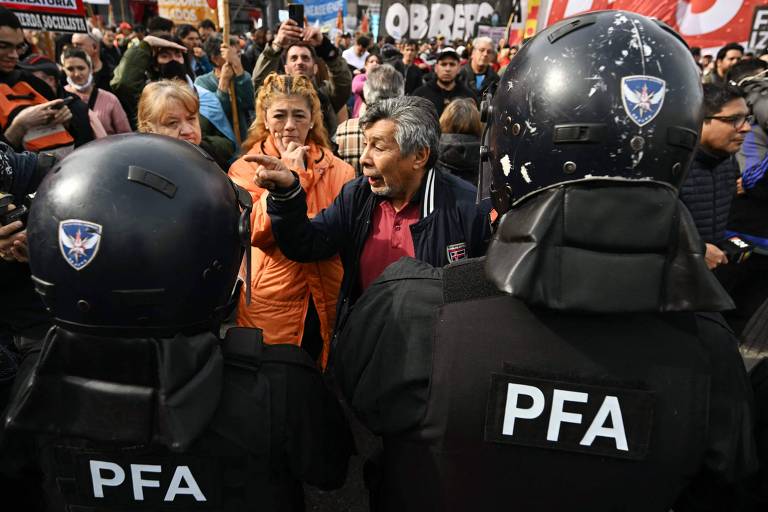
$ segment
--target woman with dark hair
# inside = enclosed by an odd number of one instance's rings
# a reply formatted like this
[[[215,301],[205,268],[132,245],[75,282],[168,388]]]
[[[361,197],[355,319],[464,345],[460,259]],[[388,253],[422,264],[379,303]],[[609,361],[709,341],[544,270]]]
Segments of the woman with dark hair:
[[[93,76],[91,60],[84,51],[76,48],[67,48],[62,54],[61,63],[67,78],[67,84],[63,89],[77,96],[88,105],[89,109],[98,120],[107,135],[131,132],[130,124],[124,110],[116,96],[110,92],[96,87]]]

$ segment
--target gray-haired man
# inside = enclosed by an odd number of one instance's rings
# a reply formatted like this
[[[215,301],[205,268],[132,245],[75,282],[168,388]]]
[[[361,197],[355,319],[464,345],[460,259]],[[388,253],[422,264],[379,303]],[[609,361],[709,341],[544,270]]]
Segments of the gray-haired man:
[[[360,121],[365,137],[365,148],[361,157],[363,176],[347,183],[332,204],[312,219],[307,218],[305,194],[295,174],[279,159],[259,155],[247,156],[246,160],[257,163],[255,183],[272,191],[267,200],[267,209],[272,225],[273,234],[281,250],[288,258],[302,262],[321,260],[340,253],[344,274],[337,309],[337,326],[342,322],[352,304],[389,264],[404,256],[412,257],[436,266],[484,254],[490,231],[488,216],[490,204],[475,205],[475,188],[467,182],[435,168],[440,130],[436,112],[431,102],[420,97],[400,97],[379,101],[369,106]]]
[[[478,99],[481,97],[483,91],[488,88],[491,84],[499,80],[499,76],[493,69],[491,65],[494,55],[493,39],[486,37],[476,37],[473,42],[473,47],[469,62],[464,65],[459,71],[458,80],[462,81],[468,88],[474,92]]]
[[[384,99],[404,96],[404,78],[394,67],[385,64],[374,69],[367,73],[367,78],[363,88],[362,104],[360,114],[364,114],[367,106]],[[360,159],[365,146],[363,130],[360,126],[360,117],[346,120],[338,126],[335,136],[335,141],[338,146],[338,153],[340,157],[355,168],[356,177],[362,175],[362,166]]]

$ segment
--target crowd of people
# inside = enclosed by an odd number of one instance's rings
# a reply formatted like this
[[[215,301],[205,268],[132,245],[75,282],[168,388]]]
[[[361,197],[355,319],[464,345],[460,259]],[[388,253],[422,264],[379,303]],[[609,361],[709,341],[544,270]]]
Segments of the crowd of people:
[[[726,321],[709,337],[710,328],[682,329],[689,351],[699,350],[695,336],[768,350],[768,223],[765,219],[768,139],[768,53],[751,54],[736,42],[723,45],[714,58],[678,43],[658,43],[682,71],[666,69],[667,81],[627,75],[616,103],[626,109],[624,124],[601,117],[573,122],[581,108],[568,104],[547,120],[531,105],[504,103],[517,89],[542,91],[550,105],[562,100],[566,76],[554,85],[519,63],[518,52],[548,51],[528,42],[521,48],[486,37],[449,41],[443,35],[424,41],[339,33],[333,40],[319,28],[286,20],[273,30],[262,28],[225,40],[209,19],[195,26],[155,17],[144,26],[126,24],[56,37],[55,55],[46,57],[12,12],[0,7],[0,178],[24,171],[26,177],[10,179],[0,232],[0,363],[0,409],[13,400],[14,376],[24,370],[22,356],[58,339],[51,326],[89,326],[92,299],[79,298],[77,321],[58,315],[51,283],[31,264],[26,218],[10,214],[35,207],[31,194],[55,162],[76,162],[100,148],[147,170],[152,164],[132,153],[148,135],[113,137],[134,132],[183,140],[226,173],[239,194],[233,204],[247,213],[246,228],[238,227],[238,237],[247,248],[230,314],[220,319],[238,327],[258,328],[264,345],[293,345],[302,353],[282,361],[305,357],[321,371],[334,371],[342,393],[370,430],[391,440],[369,491],[379,510],[449,510],[448,490],[427,492],[418,508],[396,489],[411,488],[427,455],[414,448],[418,435],[428,436],[436,405],[424,386],[433,376],[431,343],[404,348],[407,341],[432,339],[434,309],[506,292],[538,307],[596,314],[647,311],[721,311]],[[653,234],[627,220],[603,239],[577,227],[598,217],[586,208],[597,196],[616,208],[623,200],[645,205]],[[660,293],[644,304],[612,294],[637,278],[610,274],[616,262],[605,263],[603,280],[589,253],[607,254],[614,248],[647,272],[645,286],[659,285]],[[557,197],[557,184],[600,176],[648,177],[679,189],[680,211],[666,189],[633,187],[599,196],[575,187]],[[713,473],[732,471],[734,478],[758,472],[751,433],[733,437],[726,456],[745,460],[703,464]],[[748,429],[747,378],[729,366],[727,386],[738,387],[728,427]],[[183,189],[176,172],[149,171],[128,177],[171,198]],[[648,500],[685,510],[703,510],[679,485],[673,495]],[[331,486],[337,486],[351,449],[343,428],[338,447]],[[529,332],[547,341],[553,334],[540,326],[569,330],[567,321],[538,312],[540,325]],[[679,102],[701,100],[689,111],[702,111],[701,119],[674,117],[666,94]],[[444,317],[433,335],[447,339],[463,329],[460,315]],[[675,338],[674,329],[642,321],[638,326],[655,330],[658,340]],[[614,280],[594,286],[594,294],[605,293],[605,303],[566,290]],[[96,254],[85,246],[69,265],[80,271]],[[513,431],[506,422],[496,435],[490,419],[481,429],[498,441]],[[488,284],[470,263],[488,255]],[[768,503],[768,491],[749,488],[749,503]],[[104,194],[97,174],[83,173],[94,194]],[[614,438],[617,418],[593,435]],[[632,446],[621,457],[644,459],[646,449]],[[665,129],[665,150],[645,124]],[[609,89],[598,75],[587,97]],[[312,417],[331,415],[334,426],[342,422],[335,406]],[[574,376],[557,364],[547,367],[565,381]],[[148,308],[127,320],[138,324],[153,315]],[[397,460],[408,466],[409,484],[395,470]],[[534,419],[533,407],[516,409],[519,418]],[[592,375],[578,385],[609,386]],[[146,305],[124,299],[131,315]],[[557,159],[558,178],[547,183],[546,176]],[[660,215],[673,211],[676,224],[671,229]],[[531,389],[539,371],[522,371]],[[640,259],[664,254],[663,266]],[[434,359],[442,372],[458,363]],[[636,415],[652,406],[637,397]],[[427,485],[439,479],[440,470],[429,471]],[[684,73],[695,69],[695,91]],[[561,411],[562,423],[582,421]],[[359,338],[363,354],[347,348]],[[493,321],[488,321],[485,340],[493,338]],[[646,393],[632,381],[633,398]],[[218,258],[204,272],[221,271]],[[136,233],[137,254],[147,250]],[[163,148],[146,141],[148,154]],[[672,84],[689,94],[680,100]],[[519,322],[531,320],[515,308]],[[600,157],[584,160],[587,149]],[[483,487],[470,477],[469,489]],[[71,163],[63,175],[76,176]],[[640,419],[633,434],[647,427]],[[638,241],[624,235],[636,229]],[[680,269],[687,264],[707,272]],[[72,249],[58,248],[68,259]]]

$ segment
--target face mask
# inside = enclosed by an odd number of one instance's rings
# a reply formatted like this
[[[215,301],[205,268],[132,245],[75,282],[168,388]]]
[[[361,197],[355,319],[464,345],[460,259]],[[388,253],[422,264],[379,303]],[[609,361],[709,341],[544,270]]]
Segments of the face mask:
[[[186,69],[185,65],[175,60],[172,60],[167,63],[158,65],[159,73],[162,78],[169,79],[178,79],[184,81],[186,80]]]
[[[80,85],[74,83],[70,77],[67,77],[67,83],[78,92],[82,92],[90,88],[93,83],[93,75],[89,73],[88,78],[84,84]]]

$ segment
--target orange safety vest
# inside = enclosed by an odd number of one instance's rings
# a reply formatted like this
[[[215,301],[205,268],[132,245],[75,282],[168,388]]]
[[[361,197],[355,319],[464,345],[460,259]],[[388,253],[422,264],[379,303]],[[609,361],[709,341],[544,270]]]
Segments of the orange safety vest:
[[[42,104],[49,101],[25,81],[20,81],[12,86],[5,83],[0,83],[0,126],[4,130],[9,126],[13,118],[22,110],[30,106]],[[29,130],[24,136],[23,145],[26,150],[36,152],[74,145],[74,139],[61,124],[50,124]]]

